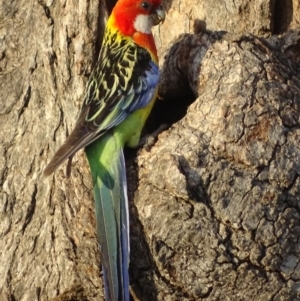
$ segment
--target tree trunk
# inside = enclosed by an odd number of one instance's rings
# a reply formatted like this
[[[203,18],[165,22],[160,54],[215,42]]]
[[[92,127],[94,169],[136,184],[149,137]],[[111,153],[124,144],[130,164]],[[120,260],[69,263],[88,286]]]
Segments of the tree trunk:
[[[97,36],[101,39],[104,11],[97,1],[62,2],[26,1],[5,1],[1,5],[1,59],[0,63],[1,69],[1,144],[0,177],[1,181],[0,266],[0,300],[48,300],[66,291],[80,283],[88,300],[99,300],[103,294],[99,266],[99,257],[95,233],[93,201],[89,172],[82,152],[75,159],[72,178],[68,181],[65,177],[64,167],[56,173],[54,177],[43,179],[42,172],[54,152],[73,128],[80,105],[86,81],[96,57]]]
[[[175,0],[164,3],[168,13],[166,22],[155,31],[162,69],[158,103],[147,125],[148,132],[167,122],[171,127],[161,134],[151,150],[141,149],[137,154],[127,153],[131,228],[131,259],[130,270],[132,294],[137,300],[299,300],[300,270],[299,224],[300,214],[300,130],[300,32],[286,30],[300,28],[300,9],[298,1],[219,1],[189,0],[184,3]],[[0,300],[22,301],[29,300],[100,300],[104,298],[98,247],[96,240],[92,188],[88,166],[82,150],[74,157],[71,178],[65,178],[65,165],[49,178],[42,178],[42,172],[50,158],[73,128],[79,110],[86,81],[95,61],[101,43],[105,18],[104,4],[97,1],[5,1],[0,4],[0,93],[1,97],[0,174],[1,192],[0,211]],[[281,37],[271,35],[284,33]]]

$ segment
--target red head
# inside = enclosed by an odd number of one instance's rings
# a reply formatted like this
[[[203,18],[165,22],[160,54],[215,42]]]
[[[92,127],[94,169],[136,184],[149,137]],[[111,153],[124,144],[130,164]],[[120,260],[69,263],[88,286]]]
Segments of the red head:
[[[123,35],[131,36],[136,33],[151,34],[151,30],[152,26],[156,25],[165,19],[165,14],[161,4],[161,0],[119,0],[116,4],[112,12],[116,27],[117,27]]]

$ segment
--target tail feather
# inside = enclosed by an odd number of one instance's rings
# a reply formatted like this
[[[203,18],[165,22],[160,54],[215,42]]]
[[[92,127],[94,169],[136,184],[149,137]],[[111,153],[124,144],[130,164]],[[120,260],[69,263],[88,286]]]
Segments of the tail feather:
[[[106,300],[115,301],[129,301],[129,277],[128,273],[129,257],[129,220],[125,164],[123,152],[122,148],[115,147],[116,143],[112,135],[109,139],[103,139],[94,142],[91,146],[87,147],[86,151],[92,172],[94,188],[97,226],[97,234],[100,246],[106,294]],[[108,153],[110,165],[105,164],[106,158],[104,150],[108,148],[112,152]],[[102,158],[95,160],[95,154],[102,154]],[[114,145],[111,149],[111,142],[113,141]],[[107,142],[104,147],[103,140]]]
[[[96,130],[91,128],[86,119],[86,117],[89,111],[89,107],[83,109],[81,113],[74,129],[71,133],[66,140],[55,153],[51,160],[48,164],[43,172],[44,176],[48,176],[52,174],[62,163],[69,158],[72,158],[77,151],[93,142],[94,141],[104,134],[105,131]],[[67,175],[70,175],[71,169],[71,162],[70,160],[67,169]]]
[[[127,193],[127,184],[126,171],[124,155],[122,149],[121,154],[120,163],[122,164],[120,176],[122,180],[122,184],[123,192],[124,199],[121,203],[121,244],[122,246],[123,277],[124,280],[123,291],[124,296],[128,296],[126,300],[126,297],[124,300],[129,301],[129,277],[128,273],[129,261],[130,246],[129,235],[129,213]]]

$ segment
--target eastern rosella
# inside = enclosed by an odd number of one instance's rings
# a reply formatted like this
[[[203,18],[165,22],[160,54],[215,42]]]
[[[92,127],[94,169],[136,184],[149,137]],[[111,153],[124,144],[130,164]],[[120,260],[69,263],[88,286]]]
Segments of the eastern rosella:
[[[139,142],[141,131],[156,99],[159,73],[157,53],[151,28],[164,20],[165,14],[161,4],[161,0],[118,0],[107,22],[103,43],[98,60],[86,86],[83,104],[76,126],[65,142],[58,150],[44,171],[44,175],[50,175],[69,157],[69,165],[73,156],[79,149],[85,148],[91,171],[94,188],[97,228],[97,234],[101,250],[106,299],[112,301],[129,300],[129,278],[128,274],[129,256],[129,224],[126,175],[123,151],[123,146],[135,147]]]

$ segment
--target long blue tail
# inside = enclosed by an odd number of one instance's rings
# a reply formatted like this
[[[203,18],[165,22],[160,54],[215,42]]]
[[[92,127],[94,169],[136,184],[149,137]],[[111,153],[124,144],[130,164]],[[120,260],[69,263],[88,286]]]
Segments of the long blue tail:
[[[103,269],[105,288],[106,301],[129,301],[129,277],[128,273],[129,259],[129,220],[126,175],[125,164],[123,150],[112,135],[107,134],[103,137],[86,148],[86,152],[92,173],[94,189],[97,227],[97,233],[100,246]]]

